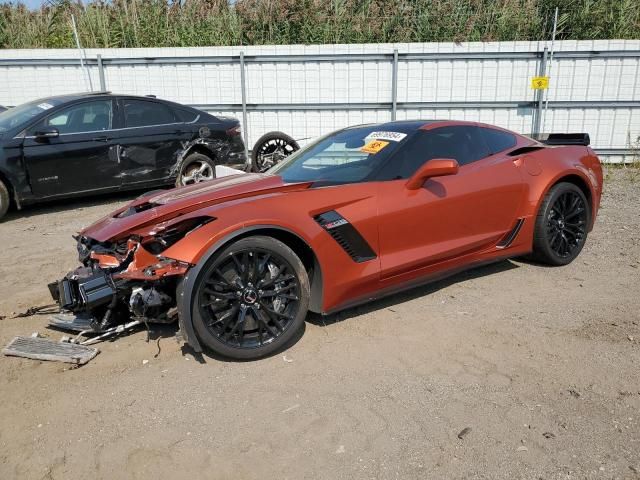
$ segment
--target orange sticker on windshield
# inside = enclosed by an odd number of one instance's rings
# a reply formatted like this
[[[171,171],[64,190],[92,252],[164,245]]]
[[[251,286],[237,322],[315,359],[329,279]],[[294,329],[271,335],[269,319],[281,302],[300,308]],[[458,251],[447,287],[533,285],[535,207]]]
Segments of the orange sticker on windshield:
[[[388,145],[389,141],[373,140],[364,145],[360,150],[362,152],[372,154],[376,154]]]

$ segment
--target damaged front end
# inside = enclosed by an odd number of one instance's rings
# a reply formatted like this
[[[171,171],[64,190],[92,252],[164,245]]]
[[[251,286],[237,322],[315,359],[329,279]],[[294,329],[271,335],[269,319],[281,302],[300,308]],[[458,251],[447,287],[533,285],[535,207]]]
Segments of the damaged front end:
[[[162,252],[196,229],[215,219],[211,217],[178,218],[136,230],[126,238],[108,242],[99,242],[83,235],[76,236],[80,266],[61,279],[48,285],[51,295],[59,305],[68,323],[82,325],[74,330],[86,329],[95,332],[102,332],[135,320],[141,323],[169,323],[177,320],[176,297],[177,284],[190,268],[190,264],[161,256]],[[130,214],[126,209],[120,216]],[[61,327],[61,323],[52,324]]]

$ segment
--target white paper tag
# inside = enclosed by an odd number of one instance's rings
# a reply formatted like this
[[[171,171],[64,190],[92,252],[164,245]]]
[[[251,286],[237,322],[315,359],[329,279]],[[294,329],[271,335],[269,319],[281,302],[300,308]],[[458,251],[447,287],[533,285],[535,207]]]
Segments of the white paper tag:
[[[46,103],[42,103],[37,105],[38,107],[44,110],[47,110],[53,108],[53,105]]]
[[[380,131],[378,132],[372,132],[368,134],[366,138],[372,138],[380,140],[386,140],[391,141],[398,142],[404,139],[408,134],[398,132],[388,131]]]

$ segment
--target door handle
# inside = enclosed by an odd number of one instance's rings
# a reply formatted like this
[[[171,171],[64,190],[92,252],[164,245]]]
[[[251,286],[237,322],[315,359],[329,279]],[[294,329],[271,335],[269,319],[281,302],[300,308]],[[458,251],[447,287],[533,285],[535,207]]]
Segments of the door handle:
[[[109,137],[105,136],[97,136],[99,137],[95,137],[91,140],[96,141],[107,142],[111,139]]]

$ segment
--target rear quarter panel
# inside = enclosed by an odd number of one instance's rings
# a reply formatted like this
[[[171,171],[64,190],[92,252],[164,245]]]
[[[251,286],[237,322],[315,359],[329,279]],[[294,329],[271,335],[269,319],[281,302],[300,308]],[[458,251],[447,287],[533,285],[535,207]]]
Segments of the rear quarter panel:
[[[525,214],[535,217],[548,191],[557,183],[564,180],[573,181],[580,180],[590,191],[591,222],[590,229],[592,228],[599,208],[602,193],[603,179],[601,164],[597,156],[589,147],[579,146],[559,146],[557,147],[549,147],[523,155],[520,160],[523,172],[527,180],[528,190],[526,194]]]

